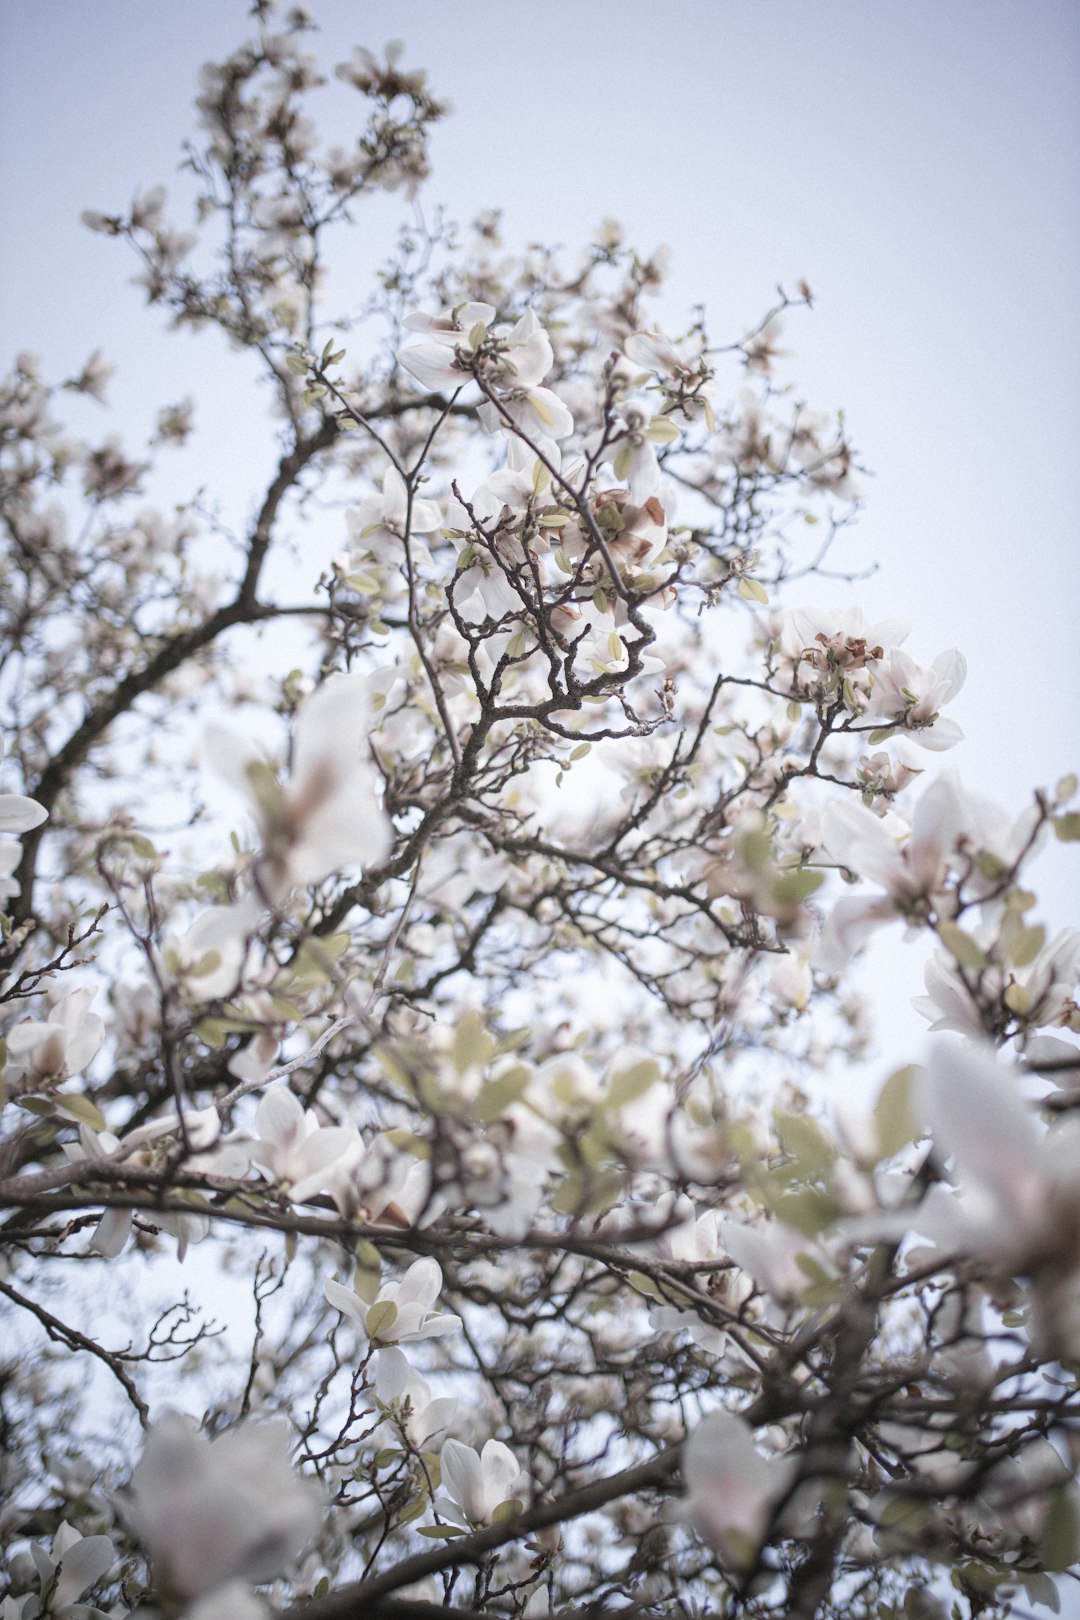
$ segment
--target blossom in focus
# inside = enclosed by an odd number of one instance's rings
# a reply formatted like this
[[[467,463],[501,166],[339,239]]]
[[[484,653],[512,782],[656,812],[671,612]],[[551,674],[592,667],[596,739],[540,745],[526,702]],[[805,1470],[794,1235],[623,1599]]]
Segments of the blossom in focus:
[[[107,1535],[83,1536],[65,1520],[58,1526],[48,1552],[38,1542],[32,1542],[29,1549],[43,1598],[48,1595],[44,1610],[40,1609],[35,1598],[20,1604],[16,1612],[21,1620],[31,1620],[41,1612],[59,1620],[98,1612],[76,1604],[76,1600],[107,1573],[114,1561],[115,1554],[111,1540]]]
[[[447,1429],[454,1420],[461,1403],[458,1397],[433,1397],[428,1383],[409,1363],[403,1351],[391,1345],[379,1350],[375,1357],[375,1390],[379,1401],[391,1412],[412,1445],[421,1450],[430,1448],[433,1441]]]
[[[794,1481],[796,1459],[792,1457],[767,1458],[756,1449],[751,1430],[743,1419],[724,1410],[709,1414],[689,1436],[682,1454],[682,1474],[689,1493],[676,1511],[730,1569],[748,1568],[753,1564],[777,1506]]]
[[[305,1111],[286,1083],[270,1086],[260,1101],[254,1119],[259,1138],[250,1149],[250,1157],[266,1169],[271,1179],[288,1188],[291,1201],[302,1204],[327,1187],[329,1168],[347,1154],[358,1136],[354,1128],[337,1126],[322,1127],[312,1109]]]
[[[778,636],[782,671],[800,686],[818,694],[840,693],[850,711],[861,714],[866,708],[884,658],[907,637],[909,626],[903,620],[885,620],[866,627],[860,606],[854,605],[841,609],[797,608],[783,615]]]
[[[279,1576],[317,1532],[322,1520],[321,1492],[314,1483],[297,1475],[289,1462],[289,1431],[284,1422],[241,1423],[212,1442],[187,1418],[172,1411],[150,1427],[141,1460],[133,1472],[123,1508],[124,1516],[154,1566],[156,1582],[180,1599],[196,1599],[236,1580],[263,1582]]]
[[[387,469],[383,479],[381,495],[371,495],[363,499],[357,507],[346,512],[346,519],[350,535],[350,562],[367,547],[378,548],[393,544],[405,536],[407,523],[409,534],[428,534],[438,529],[443,517],[436,501],[414,497],[410,506],[406,483],[397,468],[391,465]]]
[[[342,1313],[358,1323],[372,1339],[384,1344],[412,1342],[453,1332],[462,1326],[460,1317],[447,1313],[438,1313],[433,1308],[442,1287],[442,1273],[437,1261],[424,1256],[409,1267],[400,1281],[384,1285],[376,1299],[369,1305],[352,1290],[330,1278],[323,1281],[327,1301]]]
[[[944,751],[963,739],[963,733],[956,721],[940,718],[939,710],[960,692],[966,677],[966,663],[961,653],[954,649],[939,654],[928,670],[922,667],[904,650],[895,648],[877,674],[867,715],[883,724],[900,725],[923,747],[933,751]]]
[[[434,1500],[436,1509],[455,1522],[475,1527],[491,1522],[496,1511],[506,1503],[515,1501],[513,1491],[522,1474],[520,1464],[508,1446],[496,1440],[488,1440],[480,1453],[453,1438],[444,1443],[440,1456],[442,1484],[445,1492]]]

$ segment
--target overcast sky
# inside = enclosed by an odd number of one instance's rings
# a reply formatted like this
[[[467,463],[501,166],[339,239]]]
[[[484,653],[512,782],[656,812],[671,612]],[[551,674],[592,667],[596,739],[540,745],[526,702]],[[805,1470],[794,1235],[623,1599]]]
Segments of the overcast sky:
[[[922,661],[955,644],[969,657],[969,685],[952,709],[970,740],[947,759],[969,783],[1019,811],[1030,789],[1080,764],[1080,551],[1075,533],[1080,502],[1080,304],[1076,290],[1080,243],[1080,7],[1051,0],[582,0],[386,4],[379,0],[312,0],[325,65],[398,35],[456,112],[436,133],[429,199],[464,220],[491,204],[504,207],[506,241],[583,242],[602,216],[619,217],[639,246],[671,248],[670,319],[705,301],[714,333],[735,337],[767,306],[777,282],[809,281],[818,305],[788,324],[789,372],[812,407],[842,408],[873,477],[850,563],[880,562],[880,573],[857,591],[871,617],[903,615],[915,623],[908,647]],[[98,344],[121,366],[110,393],[137,444],[159,404],[192,391],[200,401],[199,469],[185,474],[245,506],[255,495],[268,444],[237,418],[234,359],[226,370],[213,341],[168,336],[133,286],[123,248],[78,226],[81,208],[123,208],[135,188],[173,179],[199,64],[232,49],[247,28],[243,0],[6,0],[0,11],[0,196],[4,249],[0,334],[5,352],[35,348],[53,375],[73,371]],[[373,208],[356,261],[357,286],[389,245],[401,208],[390,199]],[[1047,868],[1047,912],[1063,924],[1080,863],[1057,851]],[[350,94],[337,84],[325,93],[328,127],[347,139]],[[809,600],[837,600],[837,586],[809,591]]]

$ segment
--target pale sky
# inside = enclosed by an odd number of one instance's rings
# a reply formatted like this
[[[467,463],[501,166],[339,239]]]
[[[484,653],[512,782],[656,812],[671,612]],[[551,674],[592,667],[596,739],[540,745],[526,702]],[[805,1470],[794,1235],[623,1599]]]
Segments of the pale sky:
[[[852,567],[879,562],[876,578],[853,589],[871,619],[896,614],[914,621],[908,648],[923,661],[956,644],[969,658],[969,685],[951,709],[970,740],[939,762],[1018,812],[1031,790],[1080,765],[1080,562],[1075,516],[1080,509],[1080,302],[1076,293],[1080,246],[1080,9],[1059,0],[589,0],[388,4],[380,0],[309,0],[323,31],[314,41],[325,66],[397,35],[456,111],[436,132],[427,201],[464,220],[491,204],[504,207],[506,241],[583,242],[602,216],[616,216],[643,249],[666,243],[673,257],[667,307],[673,326],[694,302],[708,304],[714,334],[735,337],[767,307],[777,282],[809,281],[818,305],[787,325],[788,373],[813,408],[842,408],[868,467],[867,509],[844,557]],[[175,499],[202,481],[242,515],[256,494],[270,443],[241,380],[247,372],[212,339],[168,335],[129,280],[134,268],[121,246],[78,225],[81,208],[122,209],[136,188],[173,181],[199,64],[234,47],[248,26],[243,0],[6,0],[0,10],[0,217],[3,223],[2,350],[37,349],[51,375],[74,371],[96,345],[120,365],[109,395],[137,445],[161,402],[195,393],[202,429]],[[402,205],[386,198],[370,209],[356,249],[357,300],[372,266],[389,248]],[[1060,849],[1046,863],[1044,913],[1059,926],[1077,909],[1079,860]],[[324,93],[326,129],[348,139],[354,93],[335,83]],[[79,402],[79,426],[105,425],[92,403]],[[808,601],[839,601],[844,586],[808,589]],[[921,1038],[920,1019],[898,1024]]]

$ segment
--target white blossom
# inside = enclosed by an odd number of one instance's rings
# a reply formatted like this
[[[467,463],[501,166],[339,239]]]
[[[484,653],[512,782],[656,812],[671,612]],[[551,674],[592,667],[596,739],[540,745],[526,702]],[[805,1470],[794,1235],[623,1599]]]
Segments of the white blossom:
[[[331,1167],[345,1157],[360,1138],[354,1127],[322,1126],[313,1110],[305,1111],[287,1084],[280,1083],[270,1087],[259,1102],[255,1117],[257,1139],[249,1150],[251,1158],[266,1169],[271,1179],[288,1189],[290,1198],[295,1203],[305,1203],[328,1186]]]
[[[368,1304],[352,1290],[330,1278],[324,1279],[324,1292],[329,1303],[358,1324],[381,1344],[412,1342],[456,1331],[463,1324],[456,1315],[436,1312],[433,1308],[442,1287],[442,1272],[437,1262],[429,1257],[422,1257],[411,1264],[400,1281],[384,1284],[375,1300]]]
[[[264,849],[259,869],[262,888],[270,900],[278,900],[294,885],[316,883],[344,867],[367,867],[386,855],[392,831],[378,798],[377,776],[368,756],[369,709],[365,676],[334,674],[324,683],[299,709],[294,733],[293,768],[288,782],[282,787],[248,742],[218,727],[211,728],[206,739],[210,758],[220,773],[253,801]]]
[[[184,1599],[197,1599],[237,1579],[261,1583],[281,1574],[318,1530],[322,1517],[321,1492],[312,1481],[299,1477],[289,1463],[289,1431],[283,1421],[240,1423],[212,1442],[188,1419],[172,1411],[150,1426],[141,1460],[134,1471],[123,1504],[124,1516],[154,1565],[156,1579],[170,1592]]]
[[[795,1457],[765,1457],[755,1446],[752,1431],[742,1418],[722,1410],[708,1415],[690,1434],[682,1453],[682,1472],[688,1495],[678,1506],[677,1517],[687,1522],[728,1568],[743,1569],[752,1565],[778,1505],[793,1482],[796,1466]]]
[[[395,1346],[378,1349],[374,1358],[375,1389],[378,1399],[404,1431],[410,1443],[419,1450],[431,1449],[433,1442],[454,1422],[462,1402],[458,1396],[433,1397],[427,1381],[412,1367],[403,1351]]]
[[[497,1509],[514,1500],[514,1488],[521,1479],[522,1469],[512,1451],[503,1443],[493,1439],[487,1440],[480,1453],[453,1438],[444,1442],[440,1456],[441,1472],[444,1493],[435,1499],[436,1510],[458,1523],[475,1527],[489,1523]]]
[[[98,1051],[104,1039],[105,1027],[103,1020],[89,1009],[97,994],[93,988],[85,987],[74,991],[55,1003],[44,1020],[27,1019],[13,1026],[7,1034],[8,1054],[29,1084],[45,1081],[61,1081],[84,1071]]]

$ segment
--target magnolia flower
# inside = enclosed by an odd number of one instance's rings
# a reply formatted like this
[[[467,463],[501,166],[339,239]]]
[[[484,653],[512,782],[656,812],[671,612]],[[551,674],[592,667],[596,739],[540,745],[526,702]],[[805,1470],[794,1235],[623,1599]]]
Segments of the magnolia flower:
[[[0,793],[0,834],[19,834],[34,829],[47,819],[49,812],[34,799],[20,794]],[[3,739],[0,737],[0,758],[3,758],[4,748]],[[11,871],[17,860],[5,869]],[[10,892],[18,892],[16,888]]]
[[[716,1211],[707,1211],[695,1218],[694,1205],[684,1196],[674,1199],[668,1194],[650,1213],[653,1218],[661,1214],[680,1221],[648,1242],[648,1250],[660,1258],[677,1264],[722,1263],[723,1259],[718,1230],[718,1217]],[[655,1332],[686,1332],[694,1343],[710,1354],[719,1357],[724,1355],[729,1345],[728,1335],[720,1328],[703,1320],[698,1311],[659,1304],[650,1311],[649,1322]],[[695,1280],[701,1292],[710,1291],[714,1279],[702,1276]],[[739,1299],[732,1299],[725,1286],[724,1294],[725,1303],[741,1303]],[[726,1286],[730,1279],[730,1270],[723,1280]],[[743,1299],[750,1290],[741,1290]]]
[[[828,807],[824,820],[824,845],[828,854],[840,864],[882,886],[884,894],[839,899],[827,921],[815,956],[815,965],[827,972],[839,972],[877,926],[902,916],[919,921],[931,904],[941,902],[949,869],[949,859],[966,828],[969,806],[956,777],[944,776],[932,784],[916,805],[909,840],[901,848],[892,830],[899,818],[878,817],[862,804],[844,800]]]
[[[442,1287],[442,1270],[433,1258],[424,1257],[412,1263],[399,1282],[384,1284],[376,1299],[369,1305],[352,1290],[328,1277],[324,1282],[324,1292],[329,1303],[342,1313],[358,1323],[370,1337],[384,1344],[412,1342],[453,1332],[462,1325],[459,1316],[434,1312],[432,1308]]]
[[[97,992],[88,987],[74,991],[53,1005],[44,1021],[24,1020],[10,1030],[7,1037],[8,1054],[30,1085],[45,1081],[61,1081],[82,1072],[90,1063],[104,1040],[105,1028],[102,1018],[88,1010]]]
[[[720,1243],[737,1266],[778,1303],[788,1305],[797,1302],[808,1285],[808,1274],[798,1265],[799,1257],[815,1252],[815,1244],[802,1233],[778,1220],[768,1221],[755,1226],[723,1219],[719,1224],[718,1233]]]
[[[346,519],[350,534],[350,560],[367,548],[378,549],[393,545],[405,536],[407,522],[409,534],[426,534],[436,531],[443,521],[438,502],[414,496],[410,508],[406,483],[397,468],[392,465],[387,468],[383,479],[381,496],[373,495],[366,497],[357,508],[347,511]]]
[[[436,1510],[457,1523],[475,1527],[491,1522],[497,1510],[508,1502],[521,1502],[513,1497],[513,1488],[521,1478],[522,1471],[517,1459],[506,1445],[496,1440],[488,1440],[479,1454],[471,1447],[449,1438],[444,1444],[440,1456],[442,1484],[447,1494],[438,1496],[434,1503]]]
[[[481,302],[466,302],[450,308],[445,308],[432,316],[417,311],[406,317],[403,324],[411,332],[421,333],[437,345],[451,351],[468,343],[469,334],[478,324],[487,327],[494,321],[496,313],[494,306]],[[415,354],[415,349],[404,352]]]
[[[963,733],[956,721],[939,718],[939,710],[961,690],[966,677],[966,661],[956,648],[939,654],[929,669],[922,668],[906,651],[895,649],[889,655],[887,663],[878,670],[867,715],[883,723],[901,725],[924,749],[944,751],[963,739]]]
[[[1051,1133],[1040,1132],[1030,1107],[1018,1096],[1016,1079],[987,1048],[966,1044],[935,1048],[929,1066],[924,1097],[935,1147],[943,1163],[952,1162],[956,1197],[938,1205],[939,1212],[949,1209],[943,1225],[935,1215],[933,1235],[950,1248],[985,1259],[1010,1274],[1031,1274],[1049,1267],[1077,1264],[1076,1236],[1080,1219],[1080,1122],[1070,1121]]]
[[[864,754],[859,761],[857,778],[862,788],[862,799],[865,804],[879,815],[884,814],[889,802],[923,771],[902,761],[894,760],[887,752],[880,751],[868,756]]]
[[[378,1399],[391,1412],[410,1443],[419,1450],[430,1449],[433,1441],[451,1425],[461,1403],[458,1397],[432,1397],[430,1388],[426,1381],[410,1364],[402,1350],[392,1346],[378,1350],[375,1356],[375,1388]]]
[[[121,1141],[109,1130],[94,1131],[80,1123],[78,1144],[64,1143],[63,1150],[70,1162],[88,1161],[92,1166],[121,1161],[136,1166],[152,1164],[160,1145],[180,1133],[180,1119],[174,1110],[132,1131]],[[217,1110],[212,1106],[201,1110],[186,1110],[183,1117],[184,1134],[191,1150],[184,1162],[187,1170],[238,1180],[248,1168],[249,1151],[233,1139],[219,1141],[221,1124]],[[89,1250],[111,1259],[122,1251],[133,1227],[133,1211],[114,1207],[105,1211],[91,1238]],[[179,1261],[184,1259],[189,1243],[202,1241],[210,1229],[208,1216],[155,1210],[154,1225],[170,1232],[177,1240]]]
[[[209,757],[222,776],[253,801],[264,847],[258,869],[261,888],[270,900],[279,900],[292,886],[316,883],[344,866],[368,866],[380,860],[389,849],[392,830],[377,797],[377,776],[368,759],[369,712],[365,676],[338,674],[331,676],[299,709],[295,727],[292,774],[284,787],[248,742],[218,727],[211,728],[207,740]]]
[[[850,706],[860,712],[865,708],[884,657],[905,639],[910,629],[904,620],[885,620],[866,627],[860,606],[854,605],[839,609],[797,608],[784,615],[779,628],[779,644],[782,662],[801,685],[820,690],[832,687],[844,688]]]
[[[122,1512],[155,1566],[155,1580],[176,1598],[196,1599],[236,1580],[260,1582],[276,1578],[318,1531],[322,1516],[321,1494],[314,1482],[297,1476],[289,1462],[289,1432],[284,1422],[240,1423],[212,1443],[189,1419],[172,1411],[150,1427],[141,1461],[134,1470]]]
[[[1044,1353],[1074,1356],[1080,1349],[1080,1122],[1071,1120],[1049,1132],[1041,1132],[1032,1111],[1018,1096],[1016,1075],[1002,1066],[991,1049],[968,1043],[934,1049],[922,1096],[938,1160],[948,1169],[954,1190],[935,1184],[915,1210],[900,1208],[847,1223],[847,1234],[859,1242],[883,1237],[895,1240],[912,1230],[931,1240],[944,1254],[968,1257],[999,1278],[1029,1277],[1036,1316],[1036,1336]]]
[[[210,907],[201,913],[183,934],[170,936],[164,943],[165,969],[192,1002],[221,999],[237,989],[242,978],[249,940],[260,920],[262,908],[253,896],[232,905]]]
[[[443,1195],[433,1190],[430,1164],[395,1148],[381,1132],[366,1147],[358,1131],[352,1129],[346,1152],[331,1164],[325,1175],[325,1188],[343,1218],[350,1221],[359,1219],[404,1227],[430,1223],[446,1207]]]
[[[619,405],[622,429],[611,442],[613,468],[617,478],[626,479],[631,500],[640,506],[655,495],[660,485],[661,471],[655,446],[672,444],[679,437],[679,429],[671,416],[655,415],[645,401],[628,399]]]
[[[84,1537],[65,1520],[60,1523],[48,1553],[40,1543],[31,1542],[30,1555],[37,1573],[41,1595],[48,1598],[45,1613],[60,1620],[62,1616],[88,1615],[97,1611],[73,1606],[76,1600],[106,1574],[114,1561],[114,1548],[108,1535]],[[20,1613],[27,1618],[40,1612],[37,1605],[28,1610],[20,1605]]]
[[[466,305],[434,319],[410,317],[406,324],[413,330],[422,330],[435,341],[402,347],[397,354],[398,363],[426,388],[456,390],[476,375],[496,401],[489,397],[480,408],[480,418],[488,431],[521,432],[560,440],[573,432],[573,420],[568,409],[553,391],[540,385],[555,361],[551,344],[534,311],[526,310],[506,337],[488,331],[494,312],[488,305]],[[466,314],[476,314],[476,319],[468,328],[462,324]]]
[[[1073,1006],[1080,975],[1080,930],[1067,929],[1040,949],[1029,965],[1005,969],[991,960],[978,972],[981,1002],[1003,1009],[1001,1016],[1007,1021],[1014,1016],[1025,1029],[1039,1028],[1066,1020]],[[911,1005],[930,1022],[931,1031],[951,1030],[978,1038],[986,1033],[982,1013],[964,978],[961,968],[949,952],[938,949],[923,969],[927,996],[914,998]],[[991,948],[997,930],[987,923],[973,933],[975,945],[983,949]]]
[[[765,1457],[756,1449],[751,1430],[742,1418],[725,1411],[716,1411],[707,1416],[690,1435],[682,1452],[682,1473],[689,1494],[676,1510],[676,1516],[689,1524],[728,1568],[745,1569],[752,1565],[768,1531],[777,1505],[793,1484],[796,1468],[795,1457]]]
[[[696,367],[687,361],[672,341],[660,333],[637,331],[626,337],[622,344],[623,353],[633,363],[663,375],[676,376],[690,374]]]
[[[331,1166],[346,1156],[360,1136],[354,1127],[323,1127],[312,1110],[305,1111],[286,1083],[270,1086],[260,1101],[254,1119],[259,1138],[250,1149],[250,1157],[267,1170],[271,1179],[288,1188],[293,1203],[304,1203],[327,1187]]]
[[[264,1600],[252,1592],[242,1580],[234,1580],[214,1589],[185,1610],[184,1620],[266,1620],[269,1610]]]

